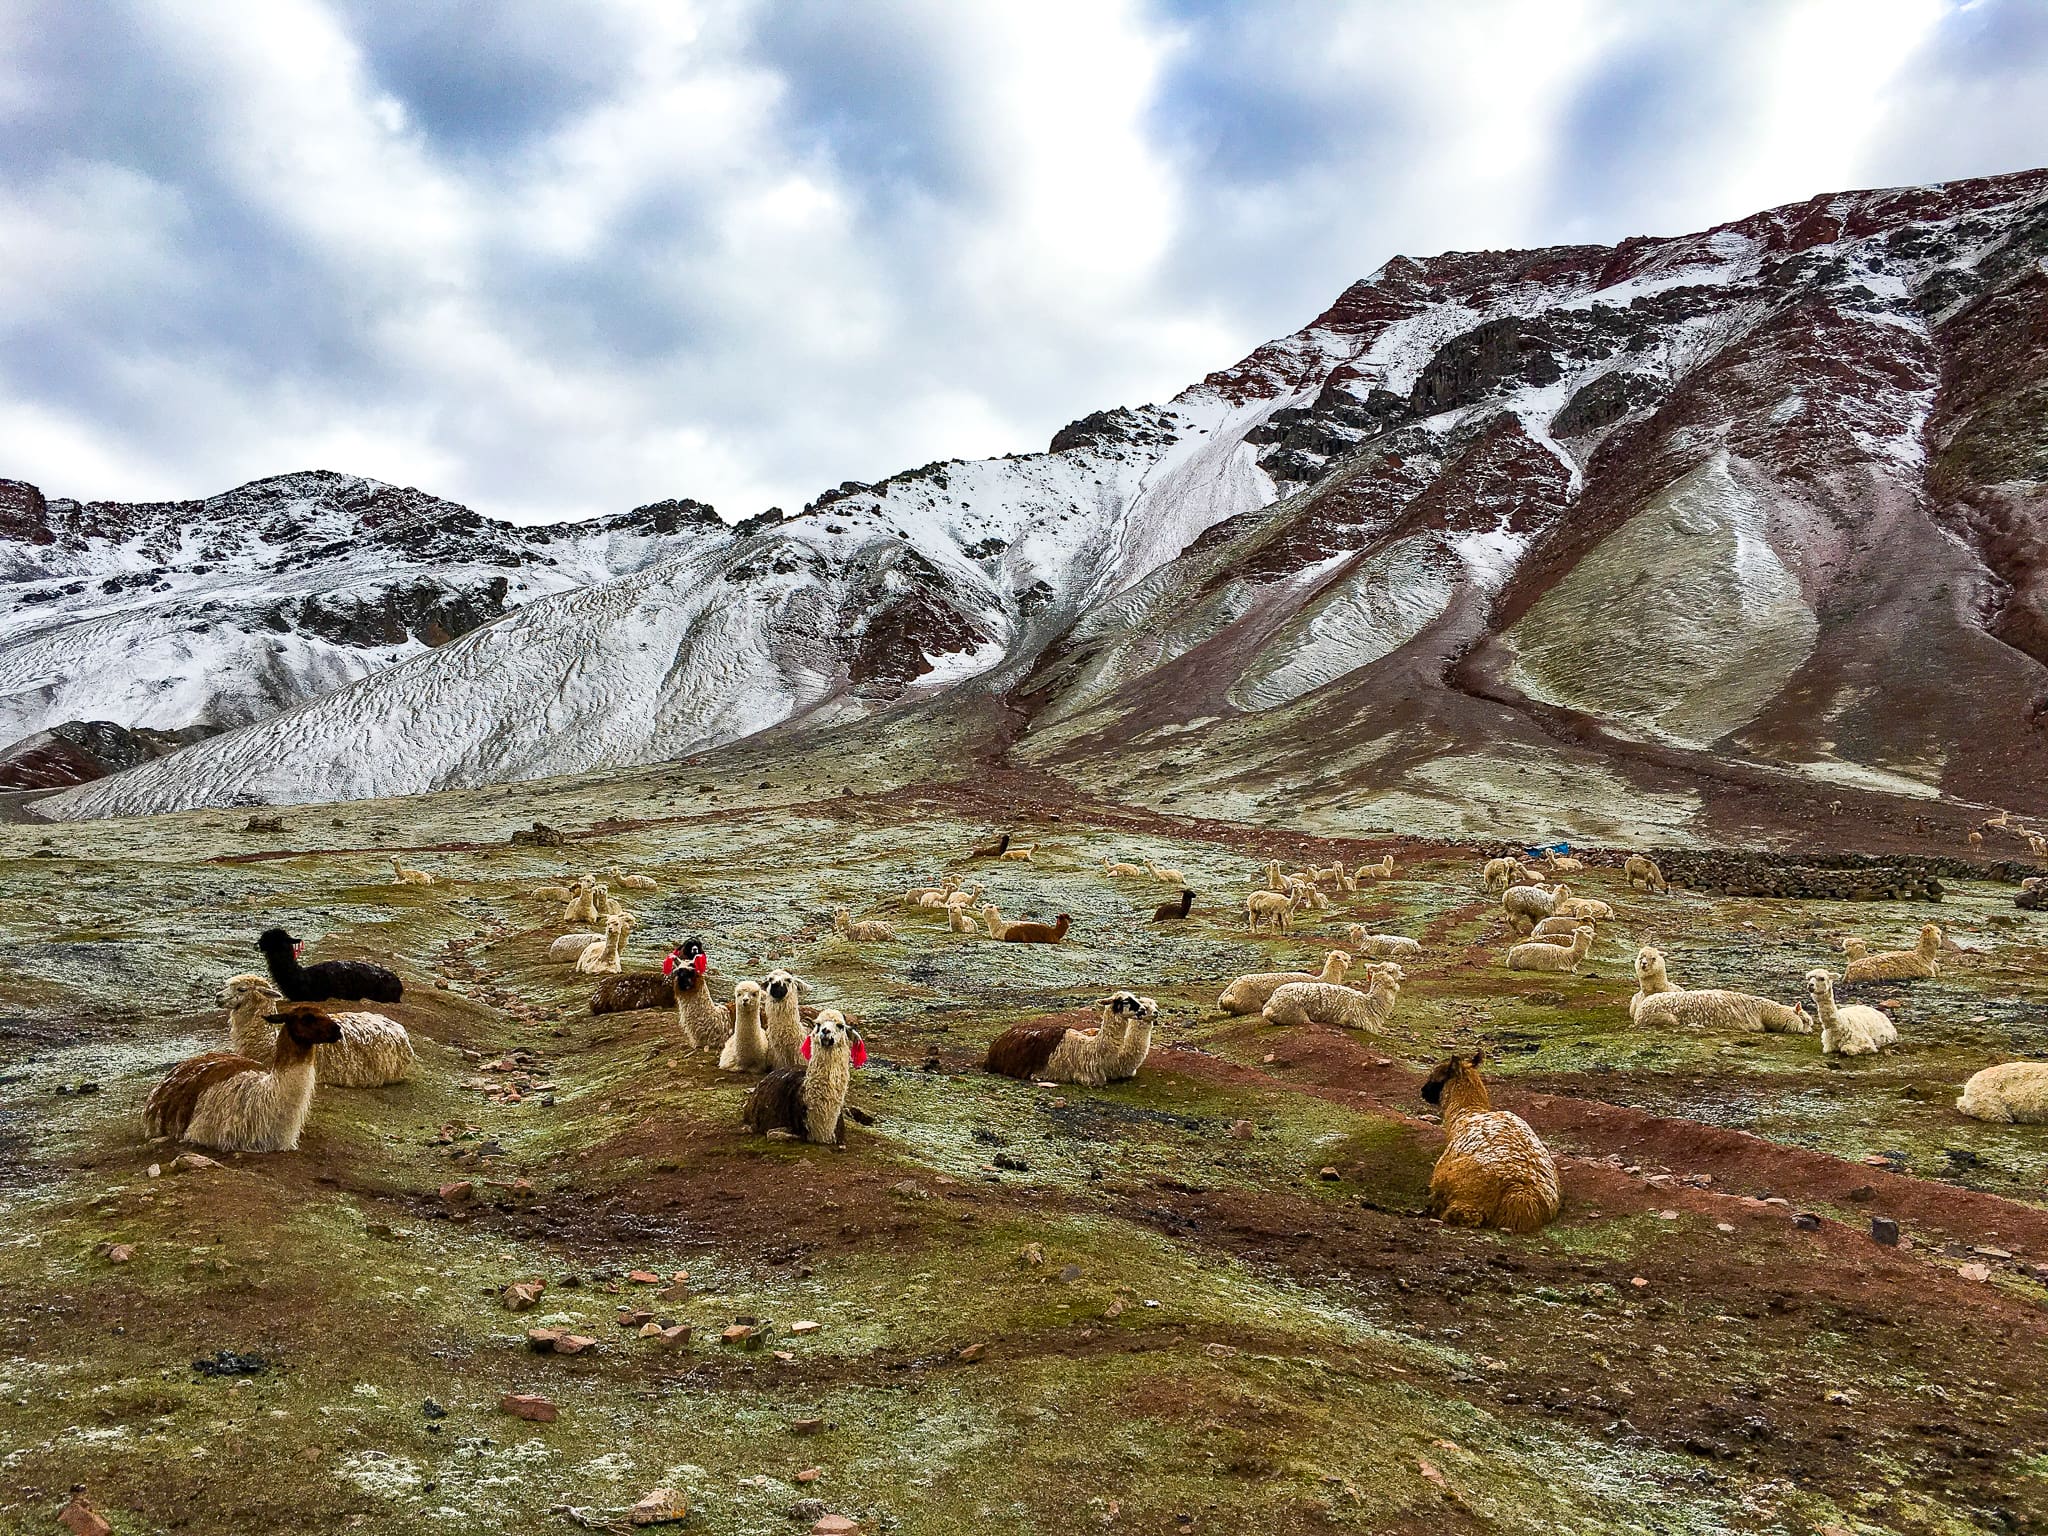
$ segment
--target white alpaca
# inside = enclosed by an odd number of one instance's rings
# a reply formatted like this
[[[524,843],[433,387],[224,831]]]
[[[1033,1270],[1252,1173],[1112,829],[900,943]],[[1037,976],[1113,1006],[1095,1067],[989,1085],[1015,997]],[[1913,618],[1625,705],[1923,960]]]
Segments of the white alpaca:
[[[1352,954],[1374,958],[1393,958],[1415,956],[1421,954],[1421,945],[1416,939],[1402,936],[1371,933],[1365,926],[1353,924],[1348,928],[1347,947]]]
[[[947,907],[948,923],[951,931],[963,934],[974,934],[982,931],[974,916],[962,907]]]
[[[956,890],[944,899],[941,906],[949,912],[964,909],[971,909],[980,901],[986,889],[981,882],[976,882],[967,889]]]
[[[801,1017],[801,994],[811,991],[810,985],[786,970],[778,969],[769,974],[764,984],[767,995],[763,1016],[771,1069],[794,1069],[803,1067],[802,1044],[805,1033]]]
[[[426,871],[405,866],[397,856],[391,856],[390,860],[394,873],[393,885],[434,885],[434,877]]]
[[[721,1051],[718,1063],[720,1070],[755,1072],[766,1071],[770,1064],[770,1053],[762,1018],[767,994],[760,984],[750,980],[742,980],[735,987],[732,1008],[734,1029]]]
[[[1590,898],[1566,897],[1554,903],[1551,915],[1580,919],[1596,919],[1600,921],[1611,921],[1614,917],[1613,909],[1605,902]]]
[[[1573,856],[1559,854],[1553,849],[1545,850],[1545,861],[1552,870],[1562,872],[1576,872],[1584,869],[1583,861]]]
[[[1755,995],[1724,989],[1682,990],[1669,981],[1662,952],[1646,946],[1638,952],[1635,970],[1639,991],[1628,1002],[1631,1019],[1647,1028],[1691,1027],[1728,1029],[1745,1032],[1813,1033],[1813,1024],[1803,1007],[1789,1007]]]
[[[1115,1015],[1121,1018],[1121,1029],[1115,1044],[1105,1057],[1110,1082],[1123,1081],[1134,1078],[1149,1053],[1153,1029],[1157,1016],[1157,1004],[1153,998],[1120,991],[1111,998],[1104,1016],[1103,1033],[1108,1034],[1110,1016]]]
[[[1218,1007],[1228,1014],[1256,1014],[1280,986],[1295,982],[1319,982],[1342,984],[1353,960],[1351,955],[1341,949],[1327,952],[1321,973],[1310,973],[1299,971],[1247,974],[1237,978],[1225,988],[1218,998]]]
[[[1358,865],[1353,872],[1354,876],[1359,879],[1369,878],[1388,879],[1395,875],[1395,866],[1393,856],[1389,853],[1376,863]]]
[[[1155,866],[1148,857],[1144,862],[1145,871],[1153,880],[1178,886],[1187,884],[1185,876],[1180,870],[1168,868],[1164,869]]]
[[[1487,861],[1482,870],[1482,888],[1489,893],[1505,892],[1511,882],[1512,874],[1520,867],[1516,858],[1498,857]]]
[[[606,936],[601,932],[579,931],[563,935],[552,942],[547,953],[548,962],[562,964],[575,964],[592,944],[604,942]],[[638,926],[638,920],[621,908],[614,907],[603,915],[608,926],[612,918],[624,918],[628,933]]]
[[[631,918],[621,915],[607,920],[603,937],[586,946],[575,965],[576,972],[583,974],[619,974],[622,969],[622,948],[627,933],[631,926]]]
[[[1817,968],[1808,972],[1807,979],[1816,1007],[1823,1055],[1849,1055],[1874,1054],[1896,1043],[1898,1037],[1895,1023],[1878,1008],[1859,1004],[1836,1004],[1833,992],[1834,977],[1827,969]]]
[[[1121,992],[1100,1000],[1097,1027],[1088,1031],[1055,1024],[1024,1024],[1011,1027],[992,1041],[984,1058],[983,1069],[1026,1081],[1046,1081],[1099,1088],[1117,1077],[1125,1032],[1150,1000]],[[1145,1028],[1149,1043],[1149,1012]]]
[[[1568,945],[1533,942],[1516,945],[1507,952],[1506,963],[1511,969],[1566,973],[1573,972],[1589,951],[1594,938],[1594,929],[1589,925],[1583,925],[1576,929],[1572,942]]]
[[[1350,987],[1320,982],[1291,982],[1275,990],[1262,1009],[1262,1016],[1270,1024],[1296,1026],[1312,1023],[1376,1030],[1387,1022],[1396,1006],[1404,976],[1400,966],[1391,963],[1375,968],[1369,992],[1361,993]]]
[[[177,1063],[151,1091],[143,1108],[144,1130],[151,1137],[166,1136],[223,1151],[264,1152],[295,1150],[307,1118],[316,1085],[315,1052],[319,1046],[340,1040],[340,1029],[321,1009],[307,1003],[292,1003],[269,1018],[279,1026],[268,1065],[236,1052],[211,1052]]]
[[[1969,1079],[1955,1107],[1964,1114],[1985,1121],[2001,1123],[2048,1123],[2048,1062],[2011,1062],[1982,1069]]]
[[[395,1020],[362,1010],[329,1014],[340,1031],[340,1040],[320,1046],[316,1052],[316,1075],[322,1085],[347,1088],[383,1086],[408,1079],[418,1063],[406,1029]],[[270,1018],[285,1000],[267,976],[245,973],[229,979],[218,996],[226,1010],[230,1044],[233,1051],[269,1066],[278,1028]]]
[[[1554,915],[1557,903],[1569,897],[1569,887],[1563,884],[1548,888],[1537,886],[1517,886],[1509,888],[1501,896],[1501,907],[1512,916],[1522,917],[1532,921]]]
[[[851,920],[848,907],[840,906],[835,911],[834,923],[835,931],[843,938],[852,943],[891,942],[896,936],[893,930],[885,923],[878,920]]]

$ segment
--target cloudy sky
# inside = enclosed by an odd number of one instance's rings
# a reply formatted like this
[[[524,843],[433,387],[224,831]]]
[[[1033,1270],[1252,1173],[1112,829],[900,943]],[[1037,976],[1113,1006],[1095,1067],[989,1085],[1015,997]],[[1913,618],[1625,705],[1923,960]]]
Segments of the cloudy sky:
[[[574,517],[694,494],[735,518],[926,461],[1040,447],[1058,425],[1097,406],[1162,398],[1308,318],[1390,255],[1678,233],[1826,190],[1996,173],[2048,163],[2048,7],[2037,0],[1544,0],[1449,3],[1183,0],[202,0],[0,0],[0,471],[68,496],[138,499],[204,495],[268,473],[323,466],[421,486],[501,516]]]

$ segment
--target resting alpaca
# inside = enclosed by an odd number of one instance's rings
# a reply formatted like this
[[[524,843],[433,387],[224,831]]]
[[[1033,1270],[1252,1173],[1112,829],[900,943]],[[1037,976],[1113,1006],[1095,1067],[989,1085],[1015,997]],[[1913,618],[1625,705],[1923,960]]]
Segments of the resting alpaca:
[[[607,919],[603,937],[587,945],[576,961],[575,970],[582,974],[618,974],[622,969],[622,948],[628,931],[632,925],[632,919],[624,914]]]
[[[316,1051],[316,1077],[321,1084],[337,1087],[378,1087],[407,1079],[417,1062],[406,1029],[396,1021],[374,1013],[349,1011],[329,1015],[341,1033],[338,1040]],[[218,999],[226,1008],[230,1044],[233,1052],[270,1066],[277,1036],[274,1017],[283,995],[264,977],[246,973],[232,978],[222,988]]]
[[[1176,869],[1156,867],[1148,857],[1145,861],[1145,869],[1151,878],[1159,882],[1179,886],[1186,884],[1184,873]]]
[[[1589,898],[1563,897],[1554,904],[1550,915],[1581,919],[1596,919],[1602,921],[1611,921],[1614,916],[1613,909],[1605,902]]]
[[[836,932],[843,938],[852,943],[881,942],[893,941],[895,937],[893,930],[885,923],[878,920],[851,920],[849,908],[842,906],[835,909],[834,924]]]
[[[812,987],[786,970],[779,969],[770,973],[764,983],[767,999],[764,1008],[764,1024],[771,1066],[779,1070],[801,1067],[804,1032],[801,1016],[801,994],[809,992]]]
[[[1826,1055],[1855,1055],[1876,1053],[1896,1043],[1897,1031],[1893,1021],[1879,1009],[1865,1005],[1849,1004],[1837,1005],[1833,993],[1833,974],[1826,969],[1816,968],[1806,975],[1816,1005],[1822,1053]]]
[[[1349,986],[1319,982],[1290,982],[1276,989],[1263,1007],[1262,1016],[1267,1023],[1296,1026],[1312,1023],[1376,1030],[1387,1022],[1397,1004],[1404,974],[1400,966],[1390,962],[1373,969],[1369,992],[1362,993]]]
[[[1098,1000],[1099,1016],[1095,1030],[1083,1030],[1056,1023],[1017,1024],[992,1041],[983,1061],[983,1070],[1027,1081],[1040,1080],[1086,1086],[1101,1086],[1112,1080],[1125,1028],[1136,1017],[1141,1001],[1128,991]]]
[[[1571,916],[1553,916],[1536,922],[1530,936],[1537,941],[1555,941],[1559,936],[1568,941],[1579,928],[1586,925],[1585,919]]]
[[[182,1061],[172,1068],[149,1094],[144,1107],[144,1127],[150,1137],[167,1136],[225,1152],[266,1152],[295,1149],[310,1109],[316,1081],[315,1048],[341,1039],[340,1029],[321,1009],[298,1002],[268,1017],[278,1028],[269,1065],[238,1053],[212,1052]]]
[[[732,1004],[733,1030],[721,1051],[718,1063],[720,1069],[730,1071],[763,1072],[770,1066],[767,1038],[761,1021],[767,993],[759,984],[747,978],[736,985]]]
[[[2012,1062],[1986,1068],[1971,1076],[1955,1106],[1963,1114],[1985,1121],[2001,1123],[2048,1123],[2048,1063]]]
[[[1106,874],[1118,878],[1143,877],[1145,872],[1139,865],[1121,861],[1113,862],[1104,855],[1101,860]]]
[[[566,934],[551,942],[548,952],[548,960],[553,963],[576,964],[592,944],[605,942],[606,934],[585,931]],[[621,911],[616,916],[623,919],[627,933],[637,926],[637,919]],[[611,919],[609,915],[606,920],[608,929]]]
[[[780,1130],[807,1142],[845,1147],[845,1101],[852,1067],[866,1064],[866,1049],[861,1037],[835,1009],[820,1010],[815,1026],[802,1042],[799,1055],[807,1062],[803,1067],[774,1069],[751,1090],[743,1108],[743,1125],[757,1135]]]
[[[615,865],[610,872],[612,883],[623,889],[642,891],[658,890],[658,881],[643,875],[625,873]]]
[[[1911,950],[1881,952],[1851,959],[1845,968],[1844,979],[1846,985],[1860,982],[1931,978],[1939,975],[1938,957],[1942,938],[1941,929],[1929,923],[1922,926],[1916,948]]]
[[[1353,872],[1354,877],[1360,879],[1369,877],[1385,879],[1394,877],[1395,869],[1393,855],[1389,853],[1376,863],[1358,865]]]
[[[1506,959],[1507,966],[1512,969],[1566,973],[1573,972],[1591,948],[1595,931],[1589,924],[1577,928],[1569,945],[1534,942],[1517,945],[1509,950]]]
[[[1070,928],[1069,914],[1058,914],[1052,924],[1033,921],[1006,922],[995,904],[986,904],[982,910],[992,937],[1009,942],[1057,944],[1064,939]]]
[[[390,860],[394,874],[393,884],[402,885],[434,885],[434,877],[428,872],[403,865],[397,856],[391,856]]]
[[[964,934],[973,934],[982,931],[979,923],[965,909],[958,907],[947,907],[948,924],[951,931]]]
[[[1363,925],[1350,925],[1347,937],[1348,949],[1352,954],[1380,958],[1390,958],[1419,955],[1421,951],[1421,943],[1409,937],[1371,933]]]
[[[580,887],[563,910],[561,921],[565,923],[589,922],[598,921],[604,911],[604,905],[609,896],[608,888],[601,884],[591,883],[585,884],[579,883]]]
[[[1724,989],[1681,990],[1669,981],[1662,952],[1646,946],[1638,952],[1635,969],[1639,989],[1628,1004],[1631,1020],[1646,1027],[1680,1026],[1729,1029],[1746,1032],[1813,1033],[1813,1023],[1802,1007],[1788,1007],[1755,995]]]
[[[1333,950],[1326,954],[1323,970],[1319,974],[1298,971],[1248,974],[1237,978],[1225,988],[1218,998],[1218,1006],[1226,1013],[1237,1015],[1260,1012],[1278,987],[1295,982],[1322,982],[1341,985],[1353,961],[1349,952]]]
[[[1421,1088],[1424,1100],[1441,1108],[1447,1144],[1432,1173],[1428,1206],[1431,1214],[1452,1225],[1489,1226],[1517,1233],[1535,1233],[1557,1216],[1562,1202],[1555,1163],[1536,1133],[1515,1113],[1492,1110],[1489,1096],[1477,1070],[1484,1053],[1475,1051],[1469,1058],[1453,1057],[1438,1066]]]
[[[998,838],[982,843],[970,851],[969,859],[1000,857],[1007,851],[1011,842],[1011,834],[1005,831]]]
[[[303,967],[298,958],[304,945],[283,928],[272,927],[260,935],[256,946],[263,955],[272,980],[287,1000],[311,1002],[335,999],[401,1002],[404,988],[399,977],[387,968],[366,962],[329,961]]]

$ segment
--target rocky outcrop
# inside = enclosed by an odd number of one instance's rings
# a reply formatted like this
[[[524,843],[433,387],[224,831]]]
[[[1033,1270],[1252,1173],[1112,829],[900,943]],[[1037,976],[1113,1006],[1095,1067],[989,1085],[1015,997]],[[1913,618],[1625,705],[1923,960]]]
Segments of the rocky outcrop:
[[[212,732],[202,726],[175,733],[131,730],[109,721],[66,721],[0,749],[0,790],[49,789],[85,783],[165,755]]]

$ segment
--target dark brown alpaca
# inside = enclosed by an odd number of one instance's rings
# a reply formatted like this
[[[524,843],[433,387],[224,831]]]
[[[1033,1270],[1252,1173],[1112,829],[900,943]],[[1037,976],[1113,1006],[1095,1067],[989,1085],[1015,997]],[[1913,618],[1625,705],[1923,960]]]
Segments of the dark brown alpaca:
[[[1007,924],[1001,938],[1007,942],[1056,944],[1062,941],[1069,931],[1070,919],[1068,914],[1059,914],[1053,924],[1038,922],[1015,922]]]
[[[1183,889],[1178,900],[1160,904],[1155,911],[1153,922],[1185,919],[1188,915],[1196,894],[1193,890]]]

